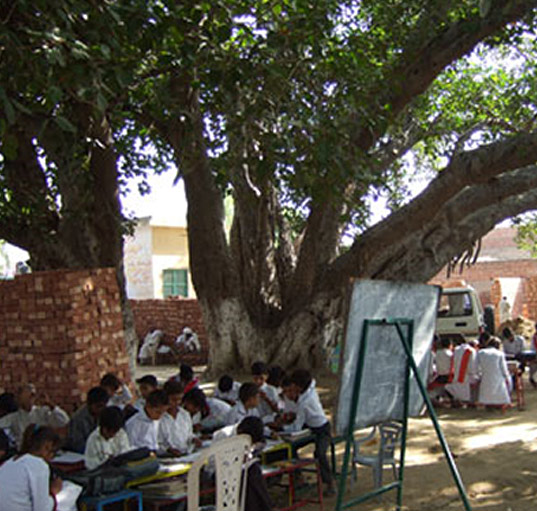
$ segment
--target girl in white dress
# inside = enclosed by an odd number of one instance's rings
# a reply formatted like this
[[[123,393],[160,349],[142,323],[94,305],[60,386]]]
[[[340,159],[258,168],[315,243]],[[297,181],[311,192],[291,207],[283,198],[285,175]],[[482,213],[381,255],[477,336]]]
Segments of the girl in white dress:
[[[6,461],[0,468],[0,511],[52,511],[55,507],[55,495],[60,492],[62,485],[61,479],[50,479],[50,470],[48,464],[52,459],[59,444],[59,436],[49,427],[30,424],[24,433],[20,454]]]

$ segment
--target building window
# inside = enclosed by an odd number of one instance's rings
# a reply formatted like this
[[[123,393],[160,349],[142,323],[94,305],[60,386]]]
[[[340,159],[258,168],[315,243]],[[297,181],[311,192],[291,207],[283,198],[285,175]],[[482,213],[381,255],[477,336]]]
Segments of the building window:
[[[163,271],[163,294],[164,298],[171,296],[177,296],[188,297],[188,270],[184,269],[167,269]]]

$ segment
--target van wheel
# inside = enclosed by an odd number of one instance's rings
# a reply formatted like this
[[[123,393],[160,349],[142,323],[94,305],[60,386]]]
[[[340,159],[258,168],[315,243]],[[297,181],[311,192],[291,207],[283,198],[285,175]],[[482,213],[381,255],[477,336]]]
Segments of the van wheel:
[[[485,328],[487,332],[491,335],[494,335],[495,330],[495,326],[494,321],[495,323],[494,314],[494,307],[491,305],[487,305],[484,309],[484,316]]]

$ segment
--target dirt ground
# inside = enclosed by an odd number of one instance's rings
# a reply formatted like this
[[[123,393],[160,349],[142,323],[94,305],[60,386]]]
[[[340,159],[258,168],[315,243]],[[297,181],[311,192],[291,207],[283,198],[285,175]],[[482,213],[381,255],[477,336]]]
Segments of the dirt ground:
[[[537,391],[528,386],[526,374],[525,388],[526,408],[521,412],[515,407],[505,413],[480,409],[450,409],[438,410],[441,427],[453,453],[468,494],[472,509],[491,511],[528,511],[535,508],[534,502],[537,491]],[[403,509],[421,511],[448,510],[465,510],[443,454],[431,421],[428,416],[410,420],[404,486]],[[323,403],[328,410],[332,407],[337,393],[337,378],[333,376],[318,377],[318,385]],[[356,483],[349,480],[349,495],[359,495],[373,489],[371,469],[360,466]],[[384,497],[360,505],[354,508],[366,511],[386,511],[395,509],[395,492],[389,492]],[[141,374],[152,373],[163,379],[178,371],[171,367],[142,367],[137,371]],[[325,499],[325,511],[335,509],[335,498]],[[203,386],[209,393],[215,382],[205,382],[202,377]],[[391,469],[384,470],[384,482],[391,481]],[[341,464],[344,444],[338,444],[338,459]],[[238,381],[247,381],[247,375],[237,376]],[[307,506],[304,511],[312,511],[319,506]]]

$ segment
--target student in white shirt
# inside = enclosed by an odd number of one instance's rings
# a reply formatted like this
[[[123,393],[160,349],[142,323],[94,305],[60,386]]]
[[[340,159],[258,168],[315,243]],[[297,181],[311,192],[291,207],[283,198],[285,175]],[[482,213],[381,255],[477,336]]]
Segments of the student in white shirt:
[[[269,372],[267,365],[263,362],[257,361],[252,364],[251,368],[252,378],[254,382],[258,387],[260,392],[260,403],[259,407],[260,417],[264,417],[278,412],[280,407],[279,400],[279,395],[277,389],[267,383]]]
[[[158,444],[158,431],[159,421],[168,408],[168,399],[166,393],[162,390],[155,390],[148,396],[144,408],[129,418],[125,425],[125,428],[132,448],[146,447],[155,452],[159,451]]]
[[[259,413],[259,400],[260,402],[259,390],[256,384],[251,382],[246,382],[241,385],[239,392],[239,399],[229,412],[226,419],[228,425],[238,424],[245,417],[251,416],[260,418]]]
[[[0,487],[1,491],[0,504],[0,511],[52,511],[56,508],[55,495],[60,492],[62,485],[61,479],[55,478],[51,480],[48,462],[51,461],[59,444],[59,438],[52,428],[30,424],[24,432],[20,454],[6,461],[0,468]]]
[[[102,412],[99,418],[99,426],[90,435],[86,443],[85,456],[85,465],[87,469],[93,469],[101,465],[110,459],[123,453],[127,452],[131,449],[128,437],[126,433],[123,429],[123,419],[121,410],[117,407],[107,407]]]
[[[101,379],[100,386],[106,390],[109,396],[108,406],[116,406],[122,409],[131,402],[133,397],[128,387],[113,373],[106,373]]]
[[[477,355],[478,368],[481,376],[481,381],[479,391],[479,402],[487,406],[492,406],[507,405],[511,403],[509,386],[510,380],[507,365],[504,353],[499,349],[501,344],[499,339],[492,337],[487,346],[479,351]]]
[[[36,390],[34,384],[24,384],[19,390],[17,397],[18,410],[1,418],[0,419],[0,429],[7,429],[20,449],[23,434],[29,424],[36,424],[40,426],[48,426],[54,428],[60,428],[66,426],[69,422],[69,416],[64,410],[57,406],[52,405],[49,400],[41,406],[35,405],[36,395]]]
[[[469,403],[471,400],[472,395],[471,390],[471,386],[475,385],[478,381],[476,352],[474,348],[465,340],[456,347],[453,353],[453,376],[452,381],[445,386],[445,390],[452,396],[455,401]]]
[[[314,436],[315,448],[314,456],[318,460],[322,479],[326,486],[326,495],[334,495],[333,479],[327,456],[327,451],[331,443],[331,439],[330,424],[326,416],[315,387],[315,382],[308,370],[295,370],[290,377],[297,399],[297,411],[295,420],[291,424],[284,426],[284,430],[291,432],[299,431],[305,428],[309,428]]]
[[[296,401],[297,397],[292,383],[290,379],[286,377],[282,380],[281,385],[282,391],[281,389],[280,397],[282,405],[282,409],[281,412],[283,416],[285,422],[291,422],[295,419],[298,406]]]
[[[194,428],[194,431],[198,431],[211,432],[225,426],[228,413],[231,409],[230,405],[216,398],[207,398],[202,390],[198,388],[194,388],[183,395],[183,407],[191,414]]]
[[[222,375],[219,380],[217,387],[214,392],[214,397],[218,399],[222,400],[226,402],[232,406],[236,403],[239,398],[239,390],[242,385],[238,382],[233,380],[232,376],[226,375]]]
[[[194,445],[201,446],[201,442],[194,436],[193,429],[192,419],[189,412],[180,406],[183,390],[182,384],[174,380],[169,380],[164,386],[164,391],[167,395],[168,399],[168,408],[159,421],[158,440],[160,451],[166,452],[175,456],[180,456],[191,451]]]
[[[153,391],[158,389],[158,381],[155,375],[146,375],[136,380],[140,396],[135,402],[133,406],[138,410],[142,410],[144,408],[147,397]]]

